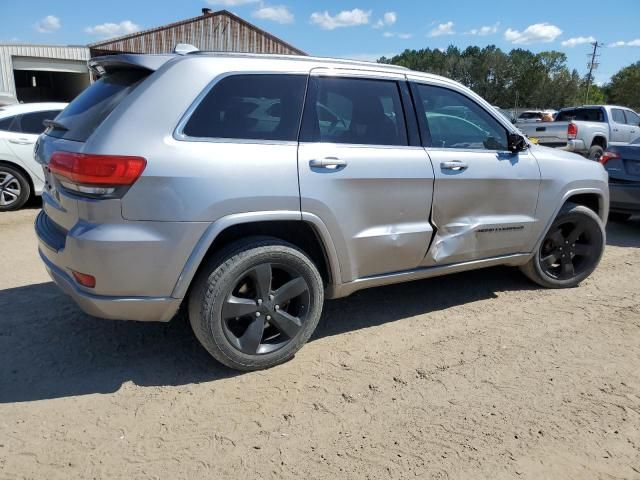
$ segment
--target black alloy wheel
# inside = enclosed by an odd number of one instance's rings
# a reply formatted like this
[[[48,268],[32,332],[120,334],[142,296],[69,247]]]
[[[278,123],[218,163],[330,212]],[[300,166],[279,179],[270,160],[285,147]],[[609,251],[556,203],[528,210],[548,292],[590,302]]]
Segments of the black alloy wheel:
[[[581,215],[564,217],[561,221],[556,221],[542,243],[539,258],[541,270],[550,277],[557,280],[570,280],[581,275],[594,267],[594,263],[598,261],[602,247],[602,236],[596,224]]]
[[[231,344],[240,352],[251,355],[261,355],[271,353],[289,344],[300,332],[307,317],[310,302],[309,287],[303,277],[288,266],[275,263],[263,263],[241,274],[226,297],[221,313],[224,333]]]

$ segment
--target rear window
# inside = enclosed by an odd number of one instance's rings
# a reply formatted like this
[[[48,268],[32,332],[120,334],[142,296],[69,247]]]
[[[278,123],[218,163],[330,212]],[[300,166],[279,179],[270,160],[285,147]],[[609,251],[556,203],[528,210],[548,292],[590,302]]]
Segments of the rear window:
[[[569,121],[574,120],[583,121],[600,122],[604,122],[604,115],[602,109],[598,108],[583,108],[579,109],[564,110],[559,112],[556,118],[556,121]]]
[[[132,69],[128,70],[119,70],[108,73],[88,88],[69,104],[56,119],[58,126],[49,129],[48,134],[57,137],[77,141],[85,141],[119,104],[128,95],[151,73],[147,70]]]
[[[191,137],[260,140],[292,141],[297,139],[306,82],[306,76],[300,75],[270,74],[254,74],[229,76],[219,81],[204,98],[194,111],[183,130],[184,135]]]
[[[518,117],[521,119],[541,119],[543,115],[541,112],[524,112]]]

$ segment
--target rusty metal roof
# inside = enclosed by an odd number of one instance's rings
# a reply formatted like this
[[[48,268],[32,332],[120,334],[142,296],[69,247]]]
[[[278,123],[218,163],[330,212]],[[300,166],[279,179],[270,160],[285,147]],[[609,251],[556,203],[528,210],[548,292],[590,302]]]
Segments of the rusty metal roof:
[[[164,33],[171,31],[183,32],[182,27],[216,17],[226,17],[230,20],[237,23],[257,36],[277,44],[277,49],[272,53],[288,53],[303,55],[308,54],[281,39],[267,32],[226,10],[222,10],[214,12],[207,12],[195,17],[162,26],[144,30],[138,32],[109,39],[87,45],[91,50],[106,51],[121,51],[125,50],[131,53],[168,53],[156,48],[146,47],[148,43],[143,41],[144,37],[151,38],[159,36],[164,37]],[[198,42],[190,39],[180,39],[174,43],[192,43],[199,48]],[[260,48],[249,51],[258,51],[273,50],[261,42]],[[253,42],[256,47],[258,42],[255,36]],[[161,50],[167,49],[162,44]],[[142,49],[155,51],[138,51]],[[236,46],[240,43],[236,41]]]

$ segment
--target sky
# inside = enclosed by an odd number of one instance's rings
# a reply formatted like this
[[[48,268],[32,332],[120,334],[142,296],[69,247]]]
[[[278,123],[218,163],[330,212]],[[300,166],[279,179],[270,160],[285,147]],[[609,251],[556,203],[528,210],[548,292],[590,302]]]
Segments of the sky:
[[[329,56],[374,60],[383,55],[389,57],[406,49],[436,48],[496,45],[506,51],[516,48],[525,48],[536,52],[553,49],[567,53],[569,66],[586,75],[590,43],[596,40],[604,44],[595,78],[598,84],[604,83],[621,68],[640,60],[640,0],[585,0],[563,1],[537,0],[529,2],[498,0],[328,0],[324,1],[296,0],[154,0],[103,0],[99,2],[72,0],[59,1],[33,0],[0,0],[0,43],[84,44],[157,26],[199,15],[201,8],[227,9],[312,55]]]

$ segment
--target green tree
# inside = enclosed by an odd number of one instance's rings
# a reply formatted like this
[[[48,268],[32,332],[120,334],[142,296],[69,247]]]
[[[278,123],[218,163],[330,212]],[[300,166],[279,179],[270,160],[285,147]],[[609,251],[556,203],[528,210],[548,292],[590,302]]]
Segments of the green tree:
[[[640,110],[640,61],[621,69],[613,76],[610,82],[605,88],[606,93],[609,103],[617,104]]]
[[[576,104],[579,90],[583,82],[578,73],[567,68],[567,59],[565,53],[554,51],[547,51],[536,54],[524,49],[515,49],[507,54],[495,46],[491,45],[483,48],[471,46],[462,51],[452,45],[444,51],[435,49],[407,50],[391,58],[380,58],[378,62],[402,65],[412,69],[441,75],[463,83],[493,104],[508,108],[516,105],[522,107],[559,108]]]

